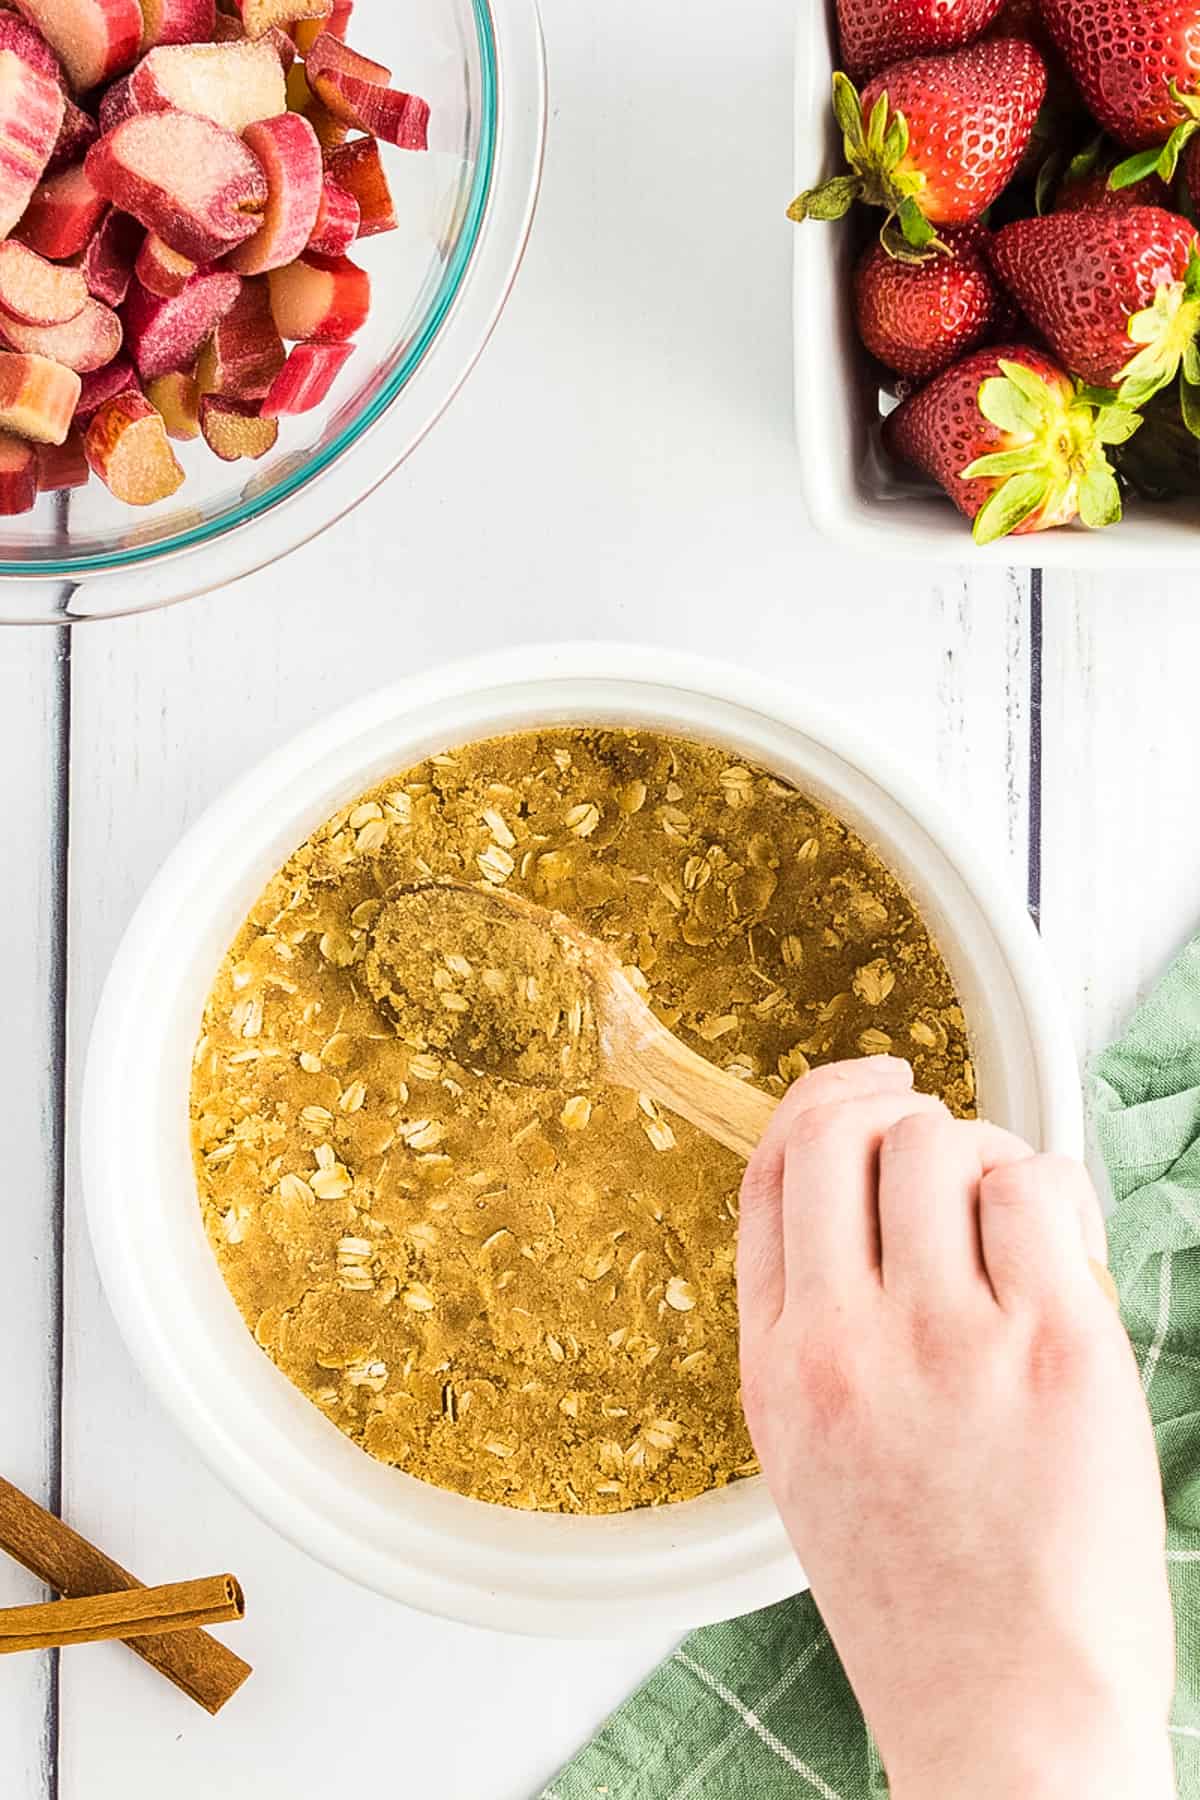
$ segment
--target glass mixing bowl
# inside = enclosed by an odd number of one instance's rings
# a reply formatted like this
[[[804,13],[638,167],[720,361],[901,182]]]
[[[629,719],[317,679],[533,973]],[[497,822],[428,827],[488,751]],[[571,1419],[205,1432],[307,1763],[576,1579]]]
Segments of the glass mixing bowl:
[[[349,37],[355,48],[392,68],[395,84],[430,101],[429,151],[421,155],[381,145],[400,220],[399,231],[369,238],[350,252],[372,275],[372,312],[327,401],[311,413],[282,422],[277,447],[259,462],[222,463],[201,442],[174,445],[188,480],[172,498],[142,510],[116,501],[96,478],[84,489],[42,497],[33,513],[0,520],[0,623],[55,623],[148,610],[225,584],[288,553],[347,512],[393,471],[445,409],[478,356],[505,303],[528,236],[539,183],[545,123],[545,63],[535,0],[357,0]]]

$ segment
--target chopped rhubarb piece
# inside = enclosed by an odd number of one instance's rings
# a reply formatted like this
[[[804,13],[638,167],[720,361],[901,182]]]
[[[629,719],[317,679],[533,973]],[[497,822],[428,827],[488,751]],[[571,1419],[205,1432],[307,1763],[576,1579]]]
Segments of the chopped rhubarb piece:
[[[244,458],[258,460],[273,448],[278,438],[278,420],[261,417],[257,403],[216,395],[203,395],[200,406],[201,431],[208,446],[222,460],[231,462]]]
[[[101,302],[89,297],[78,315],[68,323],[52,326],[31,326],[0,314],[0,330],[8,342],[16,351],[53,359],[67,369],[81,374],[101,368],[115,357],[121,348],[123,334],[121,322],[115,311]]]
[[[98,110],[99,130],[102,135],[107,134],[140,110],[133,98],[130,77],[125,77],[109,86],[101,97]]]
[[[261,410],[263,418],[298,415],[311,411],[326,399],[337,376],[355,350],[352,344],[315,344],[301,343],[294,346],[284,367],[273,383],[263,402]]]
[[[136,112],[153,112],[174,109],[210,119],[232,131],[241,132],[250,123],[282,113],[287,106],[283,66],[269,44],[245,41],[222,44],[189,44],[152,49],[128,79],[129,98]]]
[[[317,39],[305,65],[306,80],[311,90],[334,117],[354,127],[407,150],[426,150],[429,106],[422,98],[389,88],[390,70],[362,56],[329,33],[322,33]]]
[[[111,307],[119,307],[126,297],[139,249],[145,235],[141,226],[131,216],[111,208],[84,251],[81,267],[90,295]]]
[[[35,447],[38,493],[48,493],[81,488],[88,485],[91,474],[83,448],[82,432],[74,425],[61,446],[41,444]]]
[[[141,0],[143,27],[140,49],[144,53],[159,45],[207,42],[214,37],[216,17],[215,0]]]
[[[322,31],[327,31],[344,41],[353,11],[353,0],[336,0],[328,19],[305,20],[297,21],[291,30],[297,49],[301,55],[308,56],[313,44]]]
[[[111,79],[131,66],[139,54],[143,25],[139,0],[17,0],[18,9],[42,34],[60,58],[74,90],[79,94]]]
[[[201,352],[196,370],[196,380],[201,393],[216,393],[248,400],[262,400],[285,363],[285,350],[272,315],[267,284],[263,278],[245,280],[237,300],[219,322]]]
[[[268,44],[276,51],[286,75],[294,65],[297,52],[295,43],[289,34],[280,27],[271,27],[259,38],[252,41]],[[241,19],[224,13],[218,13],[213,37],[215,42],[247,41],[247,34]]]
[[[148,292],[159,298],[173,298],[181,293],[197,272],[197,265],[189,258],[181,256],[173,250],[153,231],[145,236],[138,254],[135,269],[138,280]]]
[[[289,26],[300,20],[327,19],[333,10],[333,0],[233,0],[233,10],[239,14],[247,34],[250,38],[257,38],[274,26]]]
[[[324,184],[321,203],[309,242],[309,249],[318,254],[329,256],[341,256],[358,237],[361,214],[357,200],[327,176]]]
[[[106,403],[94,416],[85,433],[84,444],[89,465],[117,498],[131,505],[150,505],[175,493],[184,481],[184,473],[170,445],[162,417],[141,393],[127,392]]]
[[[21,242],[50,260],[60,260],[82,254],[108,209],[108,202],[94,187],[83,164],[77,164],[49,178],[37,188],[14,234]]]
[[[37,442],[61,444],[68,434],[81,388],[79,376],[58,363],[40,355],[0,353],[0,430]]]
[[[181,370],[157,378],[148,385],[147,397],[162,416],[169,436],[178,441],[190,441],[200,437],[200,390],[194,375]]]
[[[327,162],[328,174],[336,184],[354,197],[360,209],[359,238],[395,230],[398,222],[393,198],[377,143],[373,138],[361,138],[337,148],[330,153]]]
[[[299,114],[285,112],[276,117],[248,126],[243,140],[261,166],[267,183],[268,197],[261,227],[256,236],[236,248],[228,258],[229,265],[244,274],[257,274],[289,264],[305,249],[317,219],[322,198],[324,176],[320,146],[311,124]]]
[[[344,143],[349,134],[349,126],[334,116],[312,91],[307,82],[304,65],[297,63],[290,71],[287,77],[288,109],[307,118],[313,127],[323,151],[329,151]]]
[[[81,389],[74,416],[77,423],[85,424],[108,401],[128,391],[141,392],[141,386],[135,370],[127,357],[121,355],[99,370],[83,375],[81,382]]]
[[[10,48],[0,50],[0,239],[8,236],[26,211],[52,156],[65,116],[66,98],[54,79],[26,61]]]
[[[90,115],[68,98],[65,102],[64,120],[45,172],[47,177],[75,163],[81,162],[99,134],[99,126]]]
[[[39,489],[37,452],[34,445],[15,436],[0,433],[0,516],[15,516],[29,512],[35,505]]]
[[[65,324],[80,313],[89,294],[86,282],[80,270],[55,266],[15,240],[0,241],[0,310],[24,324],[43,326]]]
[[[272,311],[281,336],[291,341],[344,342],[360,328],[369,314],[371,293],[370,279],[366,272],[346,258],[327,258],[309,253],[287,267],[273,272],[269,276]]]
[[[199,115],[178,112],[135,114],[99,140],[87,156],[86,169],[96,188],[121,209],[132,214],[179,253],[200,264],[209,263],[256,232],[267,197],[267,182],[256,160],[234,133]]]
[[[65,86],[66,77],[58,56],[39,30],[24,19],[11,13],[0,14],[0,50],[10,50],[25,62],[61,87]]]
[[[241,288],[241,278],[230,271],[199,273],[177,297],[164,299],[150,294],[135,280],[125,305],[124,316],[130,354],[143,382],[192,365],[200,346],[209,338],[217,324],[236,302]]]

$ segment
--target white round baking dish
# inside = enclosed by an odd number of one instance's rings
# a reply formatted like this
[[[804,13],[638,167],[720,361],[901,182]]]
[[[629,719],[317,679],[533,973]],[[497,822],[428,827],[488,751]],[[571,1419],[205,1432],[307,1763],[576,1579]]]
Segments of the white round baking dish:
[[[648,648],[575,645],[521,650],[426,674],[382,691],[318,724],[244,776],[188,833],[157,876],[132,921],[110,974],[94,1028],[83,1101],[82,1158],[90,1225],[104,1283],[126,1340],[146,1377],[218,1474],[277,1530],[345,1575],[418,1608],[488,1627],[564,1636],[607,1635],[646,1625],[680,1629],[761,1607],[805,1585],[762,1480],[750,1480],[685,1503],[601,1518],[542,1516],[480,1504],[422,1483],[369,1459],[295,1389],[256,1346],[229,1296],[202,1230],[188,1150],[189,1063],[205,996],[222,954],[265,881],[314,827],[363,788],[431,753],[490,734],[552,722],[637,723],[721,743],[792,778],[853,824],[901,875],[938,937],[969,1014],[984,1111],[1040,1147],[1078,1155],[1083,1137],[1077,1066],[1048,963],[1029,920],[949,821],[909,788],[887,759],[799,693],[716,663]]]

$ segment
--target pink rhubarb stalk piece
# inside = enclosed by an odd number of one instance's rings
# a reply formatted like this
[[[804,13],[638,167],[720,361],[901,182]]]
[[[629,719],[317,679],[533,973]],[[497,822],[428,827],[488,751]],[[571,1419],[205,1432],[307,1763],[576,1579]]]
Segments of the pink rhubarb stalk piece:
[[[0,13],[0,50],[10,50],[65,91],[66,75],[56,53],[39,30],[23,18],[11,12]]]
[[[62,127],[45,171],[47,177],[73,164],[81,162],[99,134],[99,126],[90,115],[68,98],[66,102]]]
[[[262,400],[285,363],[285,350],[272,316],[266,279],[246,279],[234,304],[218,323],[201,351],[196,369],[197,386],[202,394],[217,393],[248,400]]]
[[[371,288],[368,274],[346,258],[327,258],[307,253],[303,258],[269,275],[272,311],[282,338],[294,341],[323,342],[345,342],[363,325],[370,311]]]
[[[144,234],[142,227],[131,216],[111,208],[84,250],[81,266],[88,290],[93,297],[114,308],[119,307],[125,299]]]
[[[134,115],[100,139],[87,156],[86,171],[97,189],[122,210],[129,212],[176,251],[201,265],[212,261],[257,232],[268,196],[266,179],[256,159],[235,134],[207,119],[181,111]]]
[[[315,225],[322,200],[324,179],[321,149],[311,124],[300,114],[284,112],[278,116],[248,126],[243,141],[263,170],[269,194],[259,232],[227,257],[229,266],[244,274],[259,274],[288,264],[304,251]]]
[[[360,210],[359,238],[364,238],[396,229],[398,221],[394,202],[378,145],[374,139],[368,137],[355,140],[332,150],[327,157],[327,174],[338,186],[355,198]]]
[[[77,426],[73,426],[61,446],[43,444],[35,446],[38,493],[49,493],[82,488],[88,485],[91,474],[83,448],[82,434]]]
[[[178,441],[191,441],[200,437],[200,390],[194,375],[182,369],[157,378],[148,385],[147,397],[162,416],[169,436]]]
[[[241,19],[224,13],[218,13],[213,38],[215,42],[252,41],[270,45],[276,52],[286,75],[292,68],[296,60],[297,51],[295,43],[286,31],[279,27],[270,27],[260,38],[248,40],[246,31]]]
[[[140,49],[143,54],[157,46],[209,42],[214,38],[216,21],[215,0],[140,0],[143,17],[143,29]]]
[[[308,248],[317,254],[329,256],[342,256],[358,236],[361,217],[357,200],[327,176],[324,186],[321,203],[309,242]]]
[[[334,117],[357,129],[408,150],[426,150],[429,104],[419,97],[390,88],[390,70],[360,55],[328,32],[317,37],[304,68],[310,89]]]
[[[234,11],[239,15],[248,36],[255,39],[276,26],[287,27],[300,20],[327,19],[332,13],[334,0],[232,0]]]
[[[141,386],[135,370],[126,356],[121,355],[99,370],[85,374],[81,381],[81,389],[74,416],[77,423],[84,424],[108,401],[128,391],[141,392]]]
[[[143,381],[192,366],[202,344],[209,338],[219,321],[237,301],[241,288],[241,278],[228,270],[199,273],[176,297],[163,299],[150,294],[135,281],[125,304],[124,315],[129,352]]]
[[[76,93],[84,93],[128,69],[139,55],[143,25],[140,0],[17,0],[18,11],[43,34],[58,56]]]
[[[134,112],[152,112],[174,109],[210,119],[238,134],[250,123],[282,113],[286,108],[285,74],[278,57],[268,43],[242,42],[164,46],[151,50],[128,78],[128,100]]]
[[[151,232],[145,235],[137,257],[135,272],[143,287],[150,293],[159,298],[169,299],[179,295],[197,273],[197,266],[191,259],[181,256],[167,245],[155,233]]]
[[[0,433],[0,516],[8,517],[21,515],[33,509],[39,492],[38,453],[34,445],[14,435]]]
[[[13,235],[39,254],[52,260],[62,260],[82,254],[108,210],[108,203],[92,184],[84,164],[77,164],[52,176],[38,187]]]
[[[16,240],[0,241],[0,310],[21,323],[38,326],[62,325],[75,318],[82,310],[88,296],[88,288],[81,270],[51,264]]]
[[[203,395],[200,405],[201,431],[209,448],[223,461],[235,461],[245,458],[256,460],[267,454],[277,441],[279,429],[278,420],[262,418],[257,403],[220,395]]]
[[[14,350],[55,360],[69,370],[82,374],[101,368],[113,360],[121,348],[123,337],[121,321],[115,311],[101,302],[89,297],[78,315],[68,323],[52,326],[31,326],[0,314],[0,331]]]
[[[299,415],[313,410],[326,399],[337,376],[355,350],[352,344],[319,344],[299,343],[292,348],[285,366],[276,377],[263,401],[261,411],[264,418]]]
[[[54,152],[65,114],[66,98],[54,79],[11,50],[0,50],[0,238],[6,238],[24,215]]]
[[[0,353],[0,430],[37,442],[61,444],[69,433],[81,387],[79,375],[58,363],[41,355]]]
[[[170,445],[162,417],[141,393],[127,392],[111,400],[97,411],[86,430],[84,445],[89,465],[117,498],[131,505],[146,506],[171,496],[182,485],[185,475]]]

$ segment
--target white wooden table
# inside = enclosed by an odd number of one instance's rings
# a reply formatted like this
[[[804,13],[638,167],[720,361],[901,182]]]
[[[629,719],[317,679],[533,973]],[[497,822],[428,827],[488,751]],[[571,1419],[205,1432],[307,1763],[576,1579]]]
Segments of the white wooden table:
[[[3,1253],[0,1259],[0,1469],[148,1579],[236,1568],[250,1592],[250,1620],[228,1636],[258,1672],[218,1721],[209,1721],[117,1645],[0,1663],[0,1791],[23,1800],[276,1800],[369,1792],[453,1800],[525,1800],[667,1647],[648,1614],[645,1636],[624,1643],[565,1645],[501,1638],[431,1621],[357,1590],[288,1547],[223,1490],[152,1400],[117,1336],[92,1265],[73,1157],[79,1085],[90,1020],[110,955],[144,885],[183,829],[238,771],[309,720],[400,672],[494,645],[570,637],[684,643],[797,682],[872,731],[964,817],[1004,878],[1038,910],[1085,1054],[1108,1037],[1195,923],[1200,907],[1200,763],[1196,755],[1200,614],[1191,583],[1080,582],[848,562],[816,542],[799,509],[790,418],[789,192],[792,0],[757,0],[752,16],[715,0],[548,0],[553,119],[543,202],[526,268],[484,363],[432,437],[374,501],[293,560],[234,589],[153,618],[59,633],[0,632],[0,752],[6,915],[0,1063]],[[36,1596],[24,1572],[0,1566],[0,1602]]]

